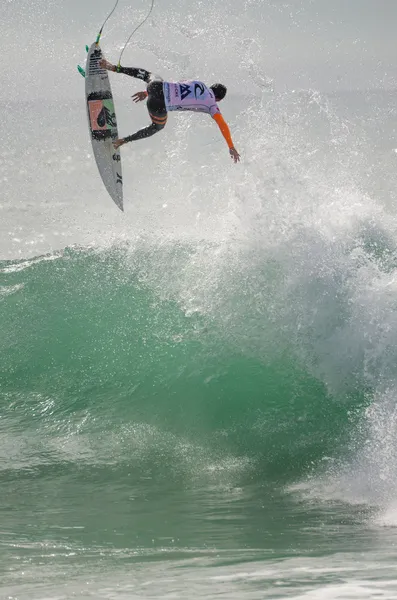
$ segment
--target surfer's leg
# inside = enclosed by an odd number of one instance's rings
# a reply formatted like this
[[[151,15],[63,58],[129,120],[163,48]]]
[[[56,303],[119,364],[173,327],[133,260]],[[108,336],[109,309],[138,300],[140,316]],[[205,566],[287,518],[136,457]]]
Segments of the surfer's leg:
[[[165,127],[162,125],[152,122],[152,124],[127,137],[124,138],[124,142],[127,143],[132,141],[136,141],[140,139],[144,139],[153,135]]]

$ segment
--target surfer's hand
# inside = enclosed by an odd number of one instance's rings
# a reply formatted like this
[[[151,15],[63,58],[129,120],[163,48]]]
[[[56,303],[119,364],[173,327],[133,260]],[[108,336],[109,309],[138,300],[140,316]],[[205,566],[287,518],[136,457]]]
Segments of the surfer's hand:
[[[240,156],[236,149],[233,147],[229,149],[229,151],[230,155],[234,161],[234,163],[236,163],[240,161]]]
[[[132,97],[133,101],[136,103],[143,101],[147,98],[148,94],[146,91],[136,92]]]
[[[99,66],[104,69],[112,71],[116,71],[116,67],[117,66],[113,65],[105,59],[101,59],[99,62]]]
[[[113,145],[116,150],[121,146],[125,144],[127,142],[122,138],[118,139],[113,142]]]

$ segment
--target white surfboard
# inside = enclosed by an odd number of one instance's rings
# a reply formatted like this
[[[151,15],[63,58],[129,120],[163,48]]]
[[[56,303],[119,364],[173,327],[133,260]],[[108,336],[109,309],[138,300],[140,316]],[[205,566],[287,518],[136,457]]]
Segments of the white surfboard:
[[[88,51],[85,75],[85,86],[88,120],[94,154],[100,175],[108,192],[119,209],[123,211],[123,191],[121,158],[119,150],[114,150],[113,141],[118,138],[117,122],[112,93],[107,70],[100,68],[99,63],[102,57],[102,53],[98,43],[93,43]]]

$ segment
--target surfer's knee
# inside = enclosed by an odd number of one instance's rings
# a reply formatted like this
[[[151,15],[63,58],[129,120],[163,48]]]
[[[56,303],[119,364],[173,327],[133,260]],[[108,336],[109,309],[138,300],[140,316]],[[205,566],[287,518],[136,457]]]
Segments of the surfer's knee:
[[[150,114],[150,117],[152,121],[152,125],[155,130],[155,131],[159,131],[163,129],[165,127],[167,120],[167,115],[163,116],[164,115],[160,116]]]

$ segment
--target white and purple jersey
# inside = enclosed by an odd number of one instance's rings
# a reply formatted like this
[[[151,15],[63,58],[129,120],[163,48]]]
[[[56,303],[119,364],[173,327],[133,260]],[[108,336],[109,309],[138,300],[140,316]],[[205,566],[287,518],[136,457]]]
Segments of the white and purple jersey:
[[[220,113],[213,91],[206,86],[203,82],[194,80],[177,82],[163,82],[163,88],[166,107],[167,111],[194,111],[209,114],[213,117],[216,113]]]

